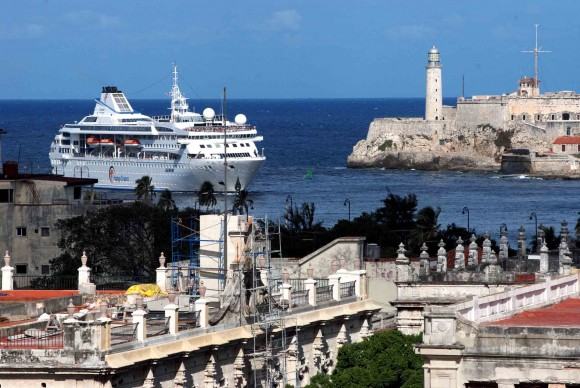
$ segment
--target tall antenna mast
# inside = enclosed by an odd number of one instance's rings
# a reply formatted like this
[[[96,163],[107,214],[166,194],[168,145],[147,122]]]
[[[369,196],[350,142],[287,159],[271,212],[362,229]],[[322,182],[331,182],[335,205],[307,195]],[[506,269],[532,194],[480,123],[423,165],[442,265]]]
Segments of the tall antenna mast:
[[[228,194],[227,185],[227,175],[228,171],[227,154],[227,132],[226,109],[226,86],[223,89],[222,116],[223,120],[224,142],[224,248],[223,252],[224,256],[224,270],[226,274],[228,270],[228,228],[227,217],[228,209],[227,192]]]
[[[542,48],[538,46],[538,30],[539,24],[535,24],[535,47],[533,50],[529,50],[521,51],[523,53],[533,53],[534,55],[534,75],[535,87],[539,89],[539,53],[549,53],[552,51],[547,51],[540,49]]]

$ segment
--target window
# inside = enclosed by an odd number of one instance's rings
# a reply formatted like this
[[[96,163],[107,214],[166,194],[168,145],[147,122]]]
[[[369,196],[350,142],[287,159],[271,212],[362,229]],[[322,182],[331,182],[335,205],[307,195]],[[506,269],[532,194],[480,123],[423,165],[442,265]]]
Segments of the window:
[[[536,115],[536,121],[540,121],[540,115],[538,115],[540,114]]]
[[[16,274],[27,274],[27,264],[16,264]]]
[[[48,227],[41,227],[41,235],[42,237],[46,237],[50,236],[50,228]]]
[[[17,227],[16,230],[17,236],[26,237],[27,235],[27,228],[25,227]]]
[[[551,120],[555,120],[555,116],[553,113],[551,116]]]
[[[523,115],[522,118],[523,121],[527,120],[526,119],[526,115]]]
[[[41,268],[41,274],[44,275],[49,275],[50,273],[50,266],[48,265],[42,265]]]
[[[571,127],[567,127],[566,132],[567,136],[570,136],[571,134]]]
[[[568,113],[563,113],[562,118],[562,120],[570,120],[570,114]]]
[[[511,115],[511,120],[514,120],[515,119],[515,115]]]
[[[236,145],[234,142],[233,147],[236,147],[237,149],[237,143]]]
[[[0,203],[13,203],[14,201],[14,190],[12,189],[3,189],[1,190],[0,191]]]
[[[81,199],[82,193],[82,187],[78,186],[74,187],[73,195],[73,199],[76,200],[77,200]]]
[[[562,145],[562,152],[565,152],[566,148],[566,146],[564,145]]]

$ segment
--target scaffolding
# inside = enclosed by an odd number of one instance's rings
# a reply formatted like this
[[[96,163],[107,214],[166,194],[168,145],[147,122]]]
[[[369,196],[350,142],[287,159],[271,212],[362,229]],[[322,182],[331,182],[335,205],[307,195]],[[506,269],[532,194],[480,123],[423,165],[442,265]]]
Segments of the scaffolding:
[[[287,357],[290,343],[294,339],[296,346],[298,339],[297,320],[286,317],[286,311],[280,300],[273,296],[273,286],[275,280],[272,276],[272,253],[281,256],[281,245],[280,222],[273,224],[266,217],[254,220],[249,243],[252,272],[252,289],[250,290],[253,295],[266,295],[262,303],[256,305],[251,318],[251,328],[253,337],[251,351],[246,354],[250,363],[252,371],[252,387],[285,387],[288,382],[289,373],[297,373],[288,369]],[[277,240],[278,249],[272,249],[272,242]],[[291,381],[300,381],[296,377]]]
[[[216,275],[218,279],[218,287],[217,292],[222,292],[225,281],[225,275],[223,252],[224,231],[223,222],[220,222],[219,228],[218,239],[213,239],[204,237],[204,233],[201,229],[200,216],[171,217],[171,237],[170,288],[184,292],[192,297],[199,296],[198,289],[199,289],[201,277],[203,273],[211,273]],[[210,266],[202,267],[201,263],[202,257],[209,257],[216,262],[216,266]],[[211,254],[209,252],[202,252],[201,245],[210,246],[217,245],[217,250]]]

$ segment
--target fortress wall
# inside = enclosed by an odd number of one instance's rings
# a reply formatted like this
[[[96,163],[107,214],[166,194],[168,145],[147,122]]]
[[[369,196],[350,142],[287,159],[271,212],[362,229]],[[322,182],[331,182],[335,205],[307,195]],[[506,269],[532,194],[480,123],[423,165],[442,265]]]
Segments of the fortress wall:
[[[457,110],[456,125],[458,128],[463,127],[473,127],[482,124],[489,124],[496,128],[506,128],[505,124],[508,117],[508,112],[506,104],[499,101],[458,101]]]
[[[434,132],[440,133],[447,127],[448,123],[444,121],[427,121],[415,118],[411,118],[409,119],[375,119],[371,124],[367,136],[367,141],[371,142],[376,139],[382,137],[387,133],[392,135],[407,134],[432,136]]]
[[[457,112],[457,108],[452,106],[443,106],[443,116],[445,121],[454,121],[456,120]]]
[[[580,97],[553,97],[528,97],[524,98],[512,97],[509,98],[508,107],[508,115],[519,115],[528,114],[532,115],[539,114],[546,115],[557,114],[556,119],[561,119],[561,113],[564,112],[580,114]],[[577,117],[571,117],[571,119],[575,119]]]

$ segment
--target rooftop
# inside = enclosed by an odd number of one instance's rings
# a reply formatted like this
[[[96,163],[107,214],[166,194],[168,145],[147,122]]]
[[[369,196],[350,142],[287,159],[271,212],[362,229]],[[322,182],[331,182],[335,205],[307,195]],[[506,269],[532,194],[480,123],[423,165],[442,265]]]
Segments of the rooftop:
[[[38,180],[56,182],[64,182],[67,186],[88,185],[92,185],[97,183],[99,181],[97,179],[87,178],[83,178],[67,177],[59,175],[45,174],[23,174],[19,173],[15,176],[0,175],[0,181],[30,180]]]
[[[580,327],[580,298],[573,297],[545,307],[525,311],[514,315],[508,318],[490,322],[483,325],[488,326],[524,327]]]

